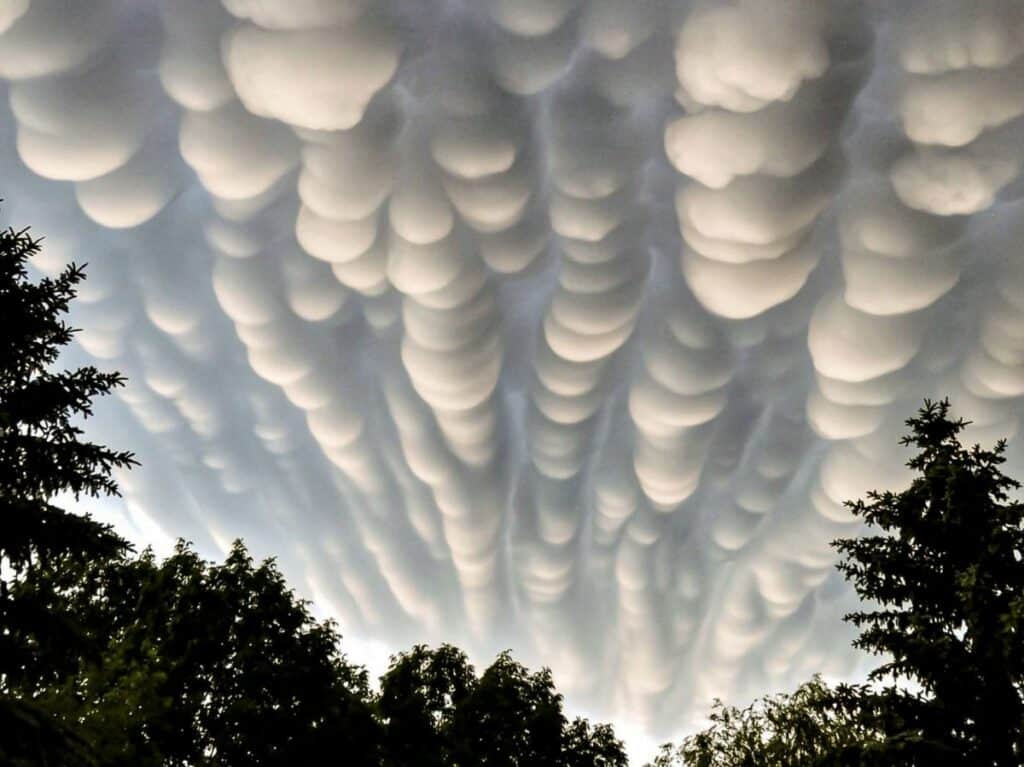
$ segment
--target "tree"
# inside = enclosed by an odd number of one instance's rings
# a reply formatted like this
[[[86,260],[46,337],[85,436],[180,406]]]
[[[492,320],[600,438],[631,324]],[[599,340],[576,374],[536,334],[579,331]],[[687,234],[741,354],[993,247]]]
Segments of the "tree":
[[[354,766],[379,764],[380,736],[365,670],[348,663],[339,651],[339,637],[332,622],[314,622],[304,601],[298,600],[271,559],[256,566],[242,544],[236,543],[223,565],[207,563],[183,543],[161,563],[149,552],[119,565],[104,565],[86,573],[68,600],[85,622],[108,636],[103,653],[96,663],[86,663],[62,684],[47,691],[46,701],[82,722],[104,765],[308,765],[335,764],[341,759]]]
[[[103,373],[90,366],[70,371],[54,371],[61,348],[70,342],[75,331],[62,319],[84,272],[73,264],[55,278],[33,283],[28,279],[27,262],[41,246],[27,231],[0,231],[0,305],[4,311],[0,329],[0,603],[0,763],[84,762],[88,759],[85,745],[75,736],[73,724],[50,715],[33,701],[41,689],[72,667],[79,656],[90,651],[74,615],[57,607],[58,600],[30,585],[36,575],[79,566],[88,561],[113,561],[124,555],[129,546],[109,528],[85,516],[65,512],[50,501],[59,493],[97,496],[118,493],[111,471],[134,464],[131,454],[83,441],[75,419],[90,416],[92,398],[106,394],[124,382],[117,373]]]
[[[908,423],[913,432],[902,441],[919,452],[907,463],[918,475],[905,492],[870,492],[866,500],[848,504],[853,512],[882,534],[836,541],[835,546],[847,558],[838,566],[869,606],[846,617],[862,630],[854,646],[885,656],[885,662],[870,675],[872,680],[892,679],[888,687],[869,696],[864,703],[886,717],[884,727],[895,743],[905,748],[908,739],[916,743],[923,763],[926,751],[946,751],[977,765],[1019,765],[1024,759],[1024,505],[1009,497],[1021,485],[1001,472],[1006,442],[1000,441],[992,450],[962,446],[958,438],[966,423],[951,418],[949,401],[927,403]],[[921,687],[920,693],[910,694],[895,681],[908,679]]]
[[[420,645],[394,658],[388,671],[382,678],[379,707],[386,730],[384,751],[386,767],[410,767],[422,765],[457,765],[461,767],[525,767],[532,764],[548,767],[625,767],[627,762],[622,745],[608,725],[591,726],[580,718],[568,724],[562,712],[562,700],[547,669],[532,673],[503,651],[478,679],[463,652],[447,644],[434,651]]]
[[[838,569],[852,582],[865,607],[845,617],[862,631],[854,646],[883,656],[883,663],[869,675],[869,684],[829,688],[816,679],[789,695],[766,698],[743,710],[715,705],[711,727],[685,740],[680,749],[664,748],[654,767],[667,767],[676,760],[701,767],[772,765],[907,765],[964,764],[1003,767],[1024,763],[1024,505],[1010,497],[1021,485],[1001,472],[1005,442],[990,450],[962,445],[959,438],[966,422],[951,418],[949,401],[928,402],[907,424],[912,431],[901,443],[918,449],[907,465],[917,474],[904,492],[872,492],[847,507],[879,534],[836,540],[833,545],[845,556]]]
[[[817,676],[792,693],[764,697],[745,708],[728,707],[718,700],[714,703],[709,727],[685,739],[678,749],[666,744],[653,762],[653,767],[670,767],[679,763],[691,767],[767,767],[777,765],[792,767],[819,767],[860,764],[887,764],[863,757],[872,753],[880,739],[870,719],[864,717],[859,703],[865,687],[846,685],[830,688]]]
[[[473,669],[464,653],[456,647],[444,645],[433,651],[422,644],[393,658],[387,673],[382,677],[378,705],[381,716],[386,725],[384,767],[443,767],[454,762],[456,748],[452,730],[456,709],[463,704],[476,682]]]
[[[501,653],[481,677],[455,711],[452,727],[456,743],[456,764],[478,767],[526,767],[530,765],[560,765],[562,755],[563,733],[567,723],[562,713],[562,698],[555,690],[549,669],[531,673],[507,652]]]
[[[617,738],[612,727],[607,724],[599,724],[592,727],[586,719],[577,716],[565,731],[565,744],[563,750],[566,767],[627,767],[628,761],[625,754],[622,741]]]

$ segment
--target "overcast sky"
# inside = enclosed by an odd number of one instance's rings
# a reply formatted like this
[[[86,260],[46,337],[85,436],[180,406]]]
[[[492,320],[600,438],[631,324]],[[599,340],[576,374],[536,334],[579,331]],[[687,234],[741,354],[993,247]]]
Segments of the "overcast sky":
[[[1016,0],[170,0],[3,0],[0,4],[0,220],[47,237],[37,270],[51,275],[72,260],[90,264],[73,320],[82,330],[69,359],[124,371],[129,386],[99,409],[89,434],[138,454],[143,466],[121,478],[124,500],[93,506],[142,544],[189,538],[211,558],[240,536],[260,555],[275,554],[298,590],[339,621],[356,657],[378,665],[388,652],[418,642],[456,641],[482,662],[506,646],[531,665],[550,665],[574,709],[615,720],[634,741],[677,734],[702,715],[714,695],[736,703],[797,684],[816,671],[840,679],[864,671],[840,616],[854,605],[828,541],[859,529],[841,502],[907,481],[897,437],[922,398],[949,395],[975,441],[1010,437],[1010,474],[1024,474],[1018,428],[1024,392],[1024,4]]]

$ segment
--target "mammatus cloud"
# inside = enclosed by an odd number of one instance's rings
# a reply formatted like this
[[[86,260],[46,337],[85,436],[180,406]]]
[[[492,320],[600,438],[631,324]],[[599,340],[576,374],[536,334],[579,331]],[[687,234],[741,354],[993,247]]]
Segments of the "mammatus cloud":
[[[715,695],[736,701],[814,674],[852,675],[859,664],[840,616],[853,605],[828,542],[858,529],[842,501],[905,482],[899,425],[923,397],[949,394],[979,441],[1016,436],[1024,391],[1024,181],[1024,7],[1014,0],[923,0],[898,4],[805,0],[220,0],[15,0],[0,7],[0,72],[8,105],[0,121],[6,219],[48,237],[37,268],[51,274],[73,259],[91,264],[76,316],[81,353],[128,374],[130,384],[94,425],[108,439],[138,452],[145,466],[122,479],[127,517],[215,549],[238,535],[281,558],[288,574],[351,634],[392,643],[454,641],[484,653],[512,645],[528,662],[549,664],[574,703],[667,736],[684,728]],[[1020,442],[1011,442],[1012,472],[1024,468]]]

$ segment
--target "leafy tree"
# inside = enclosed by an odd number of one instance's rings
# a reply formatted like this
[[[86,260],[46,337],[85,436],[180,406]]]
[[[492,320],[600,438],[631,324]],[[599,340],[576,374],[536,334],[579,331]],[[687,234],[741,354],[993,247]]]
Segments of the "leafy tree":
[[[456,749],[452,731],[456,708],[463,703],[476,683],[473,668],[462,651],[450,645],[443,645],[434,651],[419,644],[407,652],[394,657],[387,673],[382,677],[378,704],[380,713],[386,723],[387,735],[384,748],[384,763],[386,767],[442,767],[453,763]]]
[[[607,724],[599,724],[592,727],[586,719],[577,716],[564,732],[565,742],[563,749],[565,767],[626,767],[628,763],[623,747],[623,743],[615,736],[613,728]]]
[[[58,508],[51,501],[58,493],[99,496],[118,492],[110,472],[133,463],[132,455],[84,441],[75,419],[90,416],[92,398],[106,394],[124,382],[118,374],[103,373],[91,366],[72,370],[54,371],[62,347],[71,341],[74,331],[62,318],[84,273],[73,264],[55,278],[30,282],[26,264],[41,246],[27,231],[0,231],[0,377],[0,646],[0,763],[84,762],[88,751],[74,733],[73,723],[54,717],[34,702],[41,689],[72,667],[79,656],[90,651],[75,615],[59,608],[54,596],[27,585],[36,575],[79,566],[88,561],[114,561],[123,555],[129,546],[107,526]]]
[[[708,728],[685,739],[678,749],[666,744],[653,762],[653,767],[668,767],[682,763],[690,767],[765,767],[779,765],[790,767],[822,767],[829,765],[881,764],[861,756],[871,753],[880,741],[871,719],[864,716],[859,703],[865,687],[845,685],[830,688],[816,676],[792,693],[765,697],[744,708],[727,707],[719,700],[715,700]]]
[[[457,746],[457,764],[478,767],[525,767],[529,765],[556,765],[560,763],[564,730],[566,722],[562,712],[561,697],[555,690],[550,671],[545,669],[532,674],[506,652],[501,653],[473,687],[466,699],[456,708],[452,726]]]
[[[379,707],[386,730],[384,751],[386,767],[409,767],[423,765],[457,765],[461,767],[525,767],[532,764],[548,767],[625,767],[627,762],[622,745],[608,725],[591,726],[580,718],[568,724],[562,712],[562,701],[547,669],[532,674],[504,651],[478,679],[463,652],[447,644],[433,651],[420,645],[392,659],[388,672],[382,677]]]
[[[105,765],[334,765],[343,754],[346,765],[370,765],[379,763],[379,735],[365,671],[348,663],[339,651],[339,638],[332,623],[313,621],[306,604],[295,597],[272,560],[256,565],[238,542],[222,565],[209,564],[183,543],[162,563],[149,552],[123,564],[92,569],[68,601],[92,625],[109,637],[100,662],[84,665],[76,675],[49,691],[47,700],[81,719]]]
[[[906,752],[909,742],[923,764],[931,752],[944,751],[978,765],[1019,765],[1024,759],[1024,505],[1009,497],[1021,485],[1001,472],[1005,441],[990,450],[960,445],[959,436],[966,423],[949,417],[949,401],[927,403],[908,423],[913,432],[902,441],[919,451],[907,464],[919,474],[905,492],[868,493],[867,500],[848,504],[853,512],[882,534],[838,540],[835,545],[846,558],[839,567],[870,606],[846,617],[863,630],[854,646],[885,656],[885,662],[870,675],[873,680],[893,679],[890,685],[866,698],[864,704],[885,717],[883,725],[896,747]],[[897,686],[896,680],[910,680],[921,687],[914,695]]]

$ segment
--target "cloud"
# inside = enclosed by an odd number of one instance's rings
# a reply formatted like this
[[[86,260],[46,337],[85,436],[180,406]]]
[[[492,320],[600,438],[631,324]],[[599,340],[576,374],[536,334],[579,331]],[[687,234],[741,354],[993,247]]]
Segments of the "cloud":
[[[238,535],[280,560],[298,588],[341,619],[344,632],[399,647],[415,641],[455,641],[482,655],[511,645],[527,662],[549,664],[574,705],[665,737],[686,727],[715,695],[737,702],[817,673],[849,677],[862,663],[840,618],[853,604],[828,541],[859,529],[842,501],[906,482],[899,426],[923,397],[949,394],[977,440],[1016,436],[1024,393],[1024,273],[1020,266],[1024,13],[1014,0],[911,2],[888,7],[837,0],[491,0],[478,4],[433,0],[164,0],[152,3],[21,0],[0,10],[0,71],[6,100],[0,126],[6,220],[48,237],[36,268],[51,275],[71,260],[90,262],[77,310],[78,356],[127,373],[131,384],[94,421],[95,436],[139,452],[144,467],[123,478],[125,523],[139,536],[185,535],[212,553]],[[1019,441],[1010,441],[1011,474],[1024,462]]]

